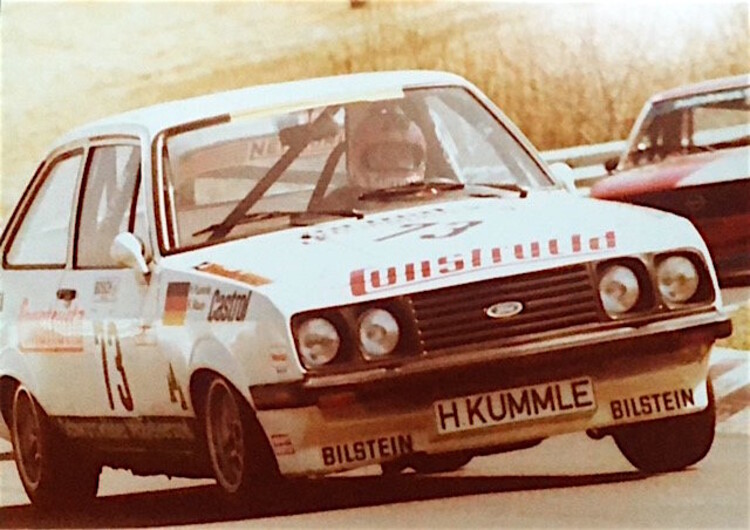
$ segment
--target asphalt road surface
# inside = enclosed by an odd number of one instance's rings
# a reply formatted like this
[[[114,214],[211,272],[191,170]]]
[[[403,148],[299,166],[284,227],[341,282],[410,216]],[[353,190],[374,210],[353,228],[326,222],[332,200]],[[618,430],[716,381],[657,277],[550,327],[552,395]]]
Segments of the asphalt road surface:
[[[549,439],[535,449],[475,459],[460,472],[429,476],[405,475],[389,480],[376,475],[375,466],[347,476],[292,482],[287,490],[261,502],[241,508],[223,506],[212,483],[205,481],[169,480],[164,477],[137,478],[124,471],[105,471],[98,501],[82,514],[40,514],[28,504],[11,461],[0,462],[0,528],[108,527],[219,526],[223,528],[483,528],[534,527],[605,528],[615,527],[747,528],[750,523],[750,436],[720,432],[708,457],[694,467],[678,473],[648,476],[635,471],[620,455],[610,437],[598,442],[578,434]]]

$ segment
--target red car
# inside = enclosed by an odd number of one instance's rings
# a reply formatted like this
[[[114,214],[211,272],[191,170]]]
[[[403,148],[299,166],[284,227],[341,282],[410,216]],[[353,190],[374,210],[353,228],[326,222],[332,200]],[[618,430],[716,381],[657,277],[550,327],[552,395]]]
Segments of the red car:
[[[672,89],[655,95],[646,103],[629,136],[626,150],[619,159],[608,161],[607,168],[613,175],[596,183],[590,192],[593,197],[627,202],[666,210],[688,218],[695,224],[709,246],[721,283],[727,285],[750,284],[750,74],[718,79]]]

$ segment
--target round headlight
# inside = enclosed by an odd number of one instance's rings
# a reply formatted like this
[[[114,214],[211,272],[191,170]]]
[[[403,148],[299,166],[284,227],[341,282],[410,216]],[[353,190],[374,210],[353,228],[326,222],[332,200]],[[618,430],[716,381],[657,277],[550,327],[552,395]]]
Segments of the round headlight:
[[[316,367],[324,365],[331,362],[335,357],[338,352],[341,340],[337,330],[333,324],[327,320],[322,318],[313,318],[304,322],[298,329],[298,340],[301,357],[305,365],[309,367]]]
[[[635,273],[628,267],[621,265],[614,265],[606,269],[599,282],[599,294],[604,308],[607,313],[612,316],[616,316],[625,313],[634,307],[638,302],[640,295],[640,288],[638,280]]]
[[[390,354],[395,348],[398,343],[400,335],[399,325],[394,316],[386,310],[380,309],[370,309],[363,314],[360,320],[359,329],[359,340],[362,350],[366,357],[371,358],[379,358]]]
[[[684,303],[691,299],[697,291],[700,279],[695,266],[690,260],[682,256],[672,256],[660,262],[657,268],[657,278],[659,290],[663,299],[669,304],[675,304]]]

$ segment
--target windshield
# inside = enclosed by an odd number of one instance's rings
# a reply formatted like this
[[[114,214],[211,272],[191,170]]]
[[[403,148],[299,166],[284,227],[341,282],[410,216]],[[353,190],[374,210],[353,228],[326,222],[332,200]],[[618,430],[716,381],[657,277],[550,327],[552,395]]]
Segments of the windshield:
[[[555,185],[514,137],[468,90],[456,87],[407,90],[393,99],[359,101],[280,113],[232,117],[165,136],[160,153],[162,203],[165,221],[163,242],[168,252],[328,220],[340,216],[363,217],[372,212],[424,203],[460,199],[487,185],[485,194],[525,197],[525,190]]]
[[[644,114],[636,133],[632,136],[626,156],[621,163],[623,168],[657,162],[674,155],[686,155],[709,151],[750,145],[750,88],[746,88],[726,90],[674,99],[654,103]]]

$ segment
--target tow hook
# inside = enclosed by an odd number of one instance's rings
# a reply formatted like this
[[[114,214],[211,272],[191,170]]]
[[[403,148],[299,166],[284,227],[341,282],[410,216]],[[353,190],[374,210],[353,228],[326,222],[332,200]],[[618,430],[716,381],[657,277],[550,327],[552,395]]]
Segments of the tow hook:
[[[610,433],[605,430],[603,430],[592,428],[594,429],[590,429],[586,430],[586,434],[592,439],[596,440],[600,440],[602,439]]]

